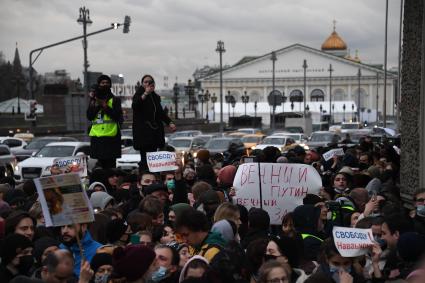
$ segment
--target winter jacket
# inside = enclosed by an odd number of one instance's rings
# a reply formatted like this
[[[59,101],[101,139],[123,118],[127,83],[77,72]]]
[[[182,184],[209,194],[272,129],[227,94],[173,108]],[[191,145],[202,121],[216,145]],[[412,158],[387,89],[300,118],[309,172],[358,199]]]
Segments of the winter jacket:
[[[221,235],[215,232],[209,232],[207,236],[204,240],[199,246],[195,247],[194,248],[194,255],[198,255],[202,256],[208,260],[210,263],[216,255],[221,251],[222,247],[226,244]]]
[[[92,239],[92,238],[89,232],[87,231],[81,240],[81,244],[83,249],[84,255],[86,260],[90,262],[95,254],[96,254],[97,249],[103,245],[99,243]],[[80,273],[81,257],[80,251],[77,243],[74,243],[73,245],[69,247],[63,244],[60,245],[60,248],[69,250],[73,255],[74,259],[74,273],[78,278]]]

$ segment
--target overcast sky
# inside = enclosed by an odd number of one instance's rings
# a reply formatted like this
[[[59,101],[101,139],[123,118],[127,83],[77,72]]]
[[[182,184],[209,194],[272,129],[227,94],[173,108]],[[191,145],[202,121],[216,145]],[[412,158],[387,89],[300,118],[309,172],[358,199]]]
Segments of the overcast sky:
[[[27,67],[30,50],[82,34],[82,26],[76,22],[81,5],[89,8],[93,23],[88,29],[88,33],[107,27],[113,22],[123,22],[125,14],[131,16],[132,21],[129,34],[123,34],[122,29],[109,31],[90,37],[88,46],[89,70],[102,72],[108,74],[123,74],[127,83],[134,84],[144,73],[149,73],[156,77],[158,87],[162,87],[162,78],[168,75],[170,87],[177,80],[184,83],[190,78],[196,68],[206,65],[218,65],[218,55],[215,51],[217,40],[224,40],[226,52],[223,57],[224,64],[235,64],[242,56],[253,55],[261,55],[297,43],[320,49],[321,44],[332,32],[333,20],[337,20],[336,29],[352,51],[359,49],[360,58],[367,63],[383,63],[384,55],[385,0],[123,0],[119,1],[103,0],[0,0],[0,49],[8,60],[12,61],[16,42],[18,43],[22,64]],[[81,41],[76,41],[64,45],[45,50],[34,66],[38,72],[43,74],[58,69],[65,69],[71,73],[71,78],[83,77],[83,51]],[[389,67],[397,65],[400,4],[400,0],[390,0],[389,10],[388,47]]]

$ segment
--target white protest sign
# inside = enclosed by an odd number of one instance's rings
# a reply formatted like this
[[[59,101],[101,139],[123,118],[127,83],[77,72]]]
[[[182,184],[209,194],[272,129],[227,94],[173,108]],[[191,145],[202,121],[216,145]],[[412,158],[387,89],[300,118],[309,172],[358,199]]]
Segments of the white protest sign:
[[[148,166],[150,172],[154,172],[173,171],[177,170],[178,168],[176,164],[176,153],[172,152],[163,151],[159,151],[157,152],[148,152],[146,157]]]
[[[85,155],[80,155],[76,156],[58,158],[54,159],[53,164],[53,165],[58,167],[59,171],[60,169],[62,173],[70,173],[68,172],[78,173],[80,177],[87,177],[87,159]]]
[[[321,178],[316,169],[309,165],[299,164],[277,163],[245,163],[240,165],[235,176],[233,185],[235,189],[236,194],[233,199],[235,203],[245,206],[248,210],[252,207],[260,208],[260,185],[262,194],[262,207],[270,214],[271,224],[281,225],[282,218],[288,213],[293,211],[297,206],[301,205],[304,197],[308,194],[318,194],[322,184]]]
[[[333,229],[333,234],[334,242],[341,256],[346,257],[355,257],[363,255],[367,253],[369,248],[373,245],[373,235],[371,229],[361,229],[353,228],[339,227],[335,226]]]
[[[335,156],[343,156],[344,154],[344,150],[341,148],[337,148],[339,149],[334,149],[330,150],[323,154],[323,157],[325,161],[327,161],[334,157]]]
[[[72,173],[70,174],[56,175],[34,179],[42,209],[43,214],[45,221],[46,227],[68,225],[76,223],[86,223],[94,221],[94,215],[92,207],[86,193],[82,187],[80,178],[78,174]]]

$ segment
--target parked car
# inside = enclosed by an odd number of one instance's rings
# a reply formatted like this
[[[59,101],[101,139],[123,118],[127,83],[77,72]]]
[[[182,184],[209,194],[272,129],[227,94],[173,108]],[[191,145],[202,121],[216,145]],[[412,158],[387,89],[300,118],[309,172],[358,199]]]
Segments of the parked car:
[[[223,154],[228,152],[232,150],[235,154],[239,154],[242,156],[246,154],[245,148],[243,143],[242,142],[239,138],[223,137],[219,138],[214,138],[209,141],[205,146],[205,148],[209,151],[211,155],[218,153]]]
[[[331,143],[338,143],[341,141],[341,137],[335,133],[334,132],[324,131],[316,131],[318,132],[313,132],[307,144],[310,148],[315,148],[328,146]]]
[[[131,136],[121,136],[121,148],[124,149],[129,147],[133,147],[133,137]]]
[[[262,134],[250,134],[242,137],[241,140],[246,148],[247,154],[248,156],[252,152],[253,148],[262,142],[262,141],[266,136]]]
[[[47,176],[51,175],[50,170],[52,165],[55,158],[74,156],[82,154],[89,156],[90,154],[90,143],[86,142],[51,142],[43,147],[36,153],[33,154],[33,156],[21,162],[16,166],[15,173],[15,177],[17,181],[22,181],[35,178]],[[93,162],[90,162],[91,165],[88,164],[89,170],[94,166]]]
[[[282,151],[286,144],[286,142],[289,137],[285,135],[271,135],[273,136],[268,136],[264,138],[262,142],[256,146],[255,147],[254,149],[260,149],[262,150],[267,147],[272,146],[277,148],[281,151]]]
[[[32,141],[33,138],[34,140],[34,134],[30,133],[17,133],[12,137],[17,138],[18,138],[22,139],[27,142],[27,143]]]
[[[27,144],[28,143],[24,140],[20,138],[10,137],[0,137],[0,144],[4,144],[8,146],[12,151],[14,150],[23,149]]]
[[[128,148],[122,152],[121,158],[117,159],[116,163],[116,167],[124,171],[128,171],[128,172],[138,168],[138,163],[140,162],[141,158],[140,153],[139,151],[134,149],[135,148]]]
[[[254,128],[241,128],[236,130],[238,131],[236,132],[239,132],[247,134],[262,134],[262,131],[260,129]]]
[[[15,156],[13,154],[8,146],[4,144],[0,144],[0,166],[2,169],[4,175],[0,177],[7,176],[13,176],[14,168],[15,168],[17,164],[17,160]]]
[[[170,141],[175,138],[180,137],[192,137],[197,136],[202,134],[202,132],[198,130],[190,130],[186,131],[178,131],[174,133],[169,136],[168,135],[168,140]]]
[[[198,151],[205,146],[205,145],[208,141],[206,137],[201,136],[198,136],[194,137],[181,137],[175,138],[168,144],[174,147],[177,155],[182,157],[186,160],[190,160],[196,157]]]
[[[77,142],[78,140],[72,137],[60,137],[51,136],[47,137],[41,137],[33,139],[29,144],[25,146],[21,149],[15,150],[13,151],[18,161],[22,161],[32,156],[32,154],[38,151],[43,147],[48,144],[52,142],[58,142],[73,141]]]

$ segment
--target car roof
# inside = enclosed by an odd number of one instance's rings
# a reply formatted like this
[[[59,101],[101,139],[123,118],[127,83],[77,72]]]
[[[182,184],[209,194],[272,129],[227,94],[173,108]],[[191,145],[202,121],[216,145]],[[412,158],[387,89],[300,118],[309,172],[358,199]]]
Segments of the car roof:
[[[196,137],[175,137],[177,138],[173,138],[172,140],[192,140]]]
[[[70,139],[75,139],[77,142],[77,139],[73,137],[69,137],[53,136],[46,136],[42,137],[35,137],[34,140],[41,140],[46,139],[51,140],[55,140]]]
[[[75,142],[69,141],[67,142],[53,142],[46,145],[47,146],[81,146],[90,145],[90,143],[88,142]]]
[[[242,137],[262,137],[266,135],[263,134],[247,134]]]

